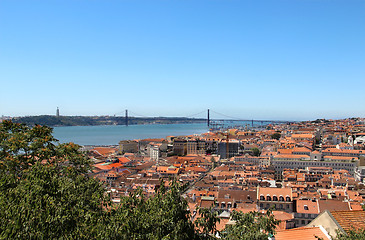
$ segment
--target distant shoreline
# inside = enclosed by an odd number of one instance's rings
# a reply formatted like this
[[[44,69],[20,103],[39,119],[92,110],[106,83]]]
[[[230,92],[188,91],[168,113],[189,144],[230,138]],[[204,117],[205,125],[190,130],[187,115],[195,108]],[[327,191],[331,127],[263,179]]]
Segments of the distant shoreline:
[[[36,116],[15,117],[11,120],[17,123],[23,123],[29,126],[40,125],[46,125],[52,127],[79,126],[89,126],[112,125],[126,125],[126,117],[106,116],[61,116],[45,115]],[[206,119],[199,118],[171,117],[128,117],[128,125],[140,125],[163,124],[181,124],[198,123],[202,123],[206,122]]]

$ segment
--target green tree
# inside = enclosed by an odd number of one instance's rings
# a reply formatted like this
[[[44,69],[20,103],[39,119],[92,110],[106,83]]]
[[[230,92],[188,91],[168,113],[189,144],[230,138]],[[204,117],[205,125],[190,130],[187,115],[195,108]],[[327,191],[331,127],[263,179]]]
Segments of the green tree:
[[[9,121],[5,121],[0,124],[0,215],[2,220],[0,224],[0,239],[55,239],[59,238],[72,239],[86,239],[95,238],[99,235],[98,227],[103,218],[104,212],[102,203],[107,203],[108,199],[105,194],[105,190],[99,182],[87,174],[90,167],[90,161],[79,152],[79,146],[72,144],[63,144],[55,145],[56,141],[51,134],[52,128],[36,125],[33,129],[21,124],[16,124]]]
[[[218,212],[214,210],[213,206],[210,208],[198,208],[198,212],[200,216],[195,222],[195,224],[198,234],[204,239],[216,239],[215,235],[220,232],[217,229],[217,223],[221,222],[220,221],[220,218],[218,216]]]
[[[223,239],[236,240],[267,240],[269,235],[272,236],[275,234],[275,230],[276,226],[281,222],[275,219],[270,209],[266,213],[256,212],[243,213],[234,211],[232,214],[232,219],[236,223],[233,225],[228,225],[221,233]]]
[[[261,152],[258,148],[252,148],[251,150],[253,155],[256,156],[260,156]]]
[[[120,204],[112,209],[110,223],[106,231],[106,238],[117,239],[183,239],[198,239],[194,226],[190,218],[190,214],[187,208],[187,202],[181,196],[183,186],[178,181],[171,181],[168,191],[166,190],[163,181],[155,196],[146,198],[140,189],[133,193],[128,197],[123,197]]]
[[[271,135],[272,140],[273,139],[279,140],[281,136],[281,134],[277,132]]]

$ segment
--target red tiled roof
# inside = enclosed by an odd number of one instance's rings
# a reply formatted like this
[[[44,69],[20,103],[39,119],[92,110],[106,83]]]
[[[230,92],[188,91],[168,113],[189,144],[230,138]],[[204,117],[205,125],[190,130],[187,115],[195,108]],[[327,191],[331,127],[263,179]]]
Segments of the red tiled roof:
[[[97,163],[99,164],[95,164],[94,167],[95,167],[102,170],[108,170],[114,168],[118,168],[124,165],[120,163]]]
[[[326,210],[330,211],[339,210],[350,210],[349,208],[349,204],[348,202],[344,202],[336,200],[318,200],[320,211],[320,212],[324,212]]]
[[[131,161],[131,160],[125,157],[119,157],[118,159],[120,163],[126,163]]]
[[[297,200],[297,212],[300,213],[315,214],[319,214],[319,207],[317,201],[307,200]]]
[[[365,228],[365,211],[361,210],[356,210],[358,211],[331,211],[331,215],[335,218],[339,225],[346,231],[347,231],[353,228],[357,229],[361,228]]]
[[[260,195],[264,195],[265,196],[270,195],[271,197],[275,195],[275,196],[280,197],[278,196],[283,196],[285,198],[286,196],[290,196],[288,197],[292,198],[292,189],[290,188],[265,188],[259,187],[258,190],[258,197],[260,197]]]
[[[318,237],[324,240],[330,240],[330,239],[327,234],[323,228],[317,227],[311,227],[309,228],[296,228],[287,230],[283,230],[277,231],[276,235],[275,236],[275,240],[318,240],[317,236]]]
[[[342,153],[359,154],[365,154],[365,151],[363,150],[354,150],[342,149],[332,148],[328,148],[321,151],[324,153]]]
[[[91,150],[92,151],[96,152],[101,155],[106,156],[108,155],[116,152],[116,149],[107,147],[96,147]]]

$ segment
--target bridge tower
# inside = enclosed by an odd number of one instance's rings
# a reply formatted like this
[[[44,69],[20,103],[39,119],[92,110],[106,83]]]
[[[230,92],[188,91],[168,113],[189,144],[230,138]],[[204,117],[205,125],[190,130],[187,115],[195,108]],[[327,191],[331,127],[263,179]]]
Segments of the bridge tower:
[[[209,128],[210,124],[210,109],[208,109],[207,112],[207,125]]]
[[[125,125],[128,126],[128,110],[125,110]]]

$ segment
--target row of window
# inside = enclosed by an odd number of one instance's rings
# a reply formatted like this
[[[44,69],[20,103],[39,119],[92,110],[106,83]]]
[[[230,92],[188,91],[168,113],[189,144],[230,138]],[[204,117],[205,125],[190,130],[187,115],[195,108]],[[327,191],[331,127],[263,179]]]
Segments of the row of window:
[[[301,213],[297,213],[295,217],[298,218],[308,218],[313,219],[319,214],[311,214]]]
[[[284,206],[283,204],[280,204],[276,205],[272,205],[275,206],[277,210],[284,210]],[[289,204],[285,204],[285,208],[288,209],[290,208],[290,205]],[[266,209],[269,209],[271,207],[270,204],[266,204]],[[262,203],[260,203],[260,208],[262,209],[264,208],[264,204]]]
[[[355,165],[351,163],[343,164],[345,163],[336,163],[320,162],[316,163],[310,162],[273,162],[274,165],[283,165],[287,166],[289,165],[291,166],[296,165],[296,166],[300,165],[317,166],[343,166],[352,167]]]
[[[285,200],[284,199],[284,197],[283,196],[279,196],[279,198],[276,196],[271,197],[270,195],[267,195],[266,198],[262,195],[260,196],[260,200],[265,201],[265,200],[267,201],[286,201],[289,202],[291,201],[291,199],[288,195],[285,199]]]

